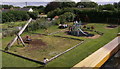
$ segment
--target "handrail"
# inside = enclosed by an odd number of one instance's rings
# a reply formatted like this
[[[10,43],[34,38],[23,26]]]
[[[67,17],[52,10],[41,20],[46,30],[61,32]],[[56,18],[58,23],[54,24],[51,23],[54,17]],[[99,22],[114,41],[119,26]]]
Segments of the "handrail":
[[[74,66],[72,66],[74,67],[70,69],[76,69],[76,67],[80,67],[77,69],[84,69],[88,67],[90,68],[88,69],[94,69],[98,68],[99,69],[106,61],[120,49],[120,37],[117,37],[110,42],[104,46],[102,47],[98,50],[83,60]]]

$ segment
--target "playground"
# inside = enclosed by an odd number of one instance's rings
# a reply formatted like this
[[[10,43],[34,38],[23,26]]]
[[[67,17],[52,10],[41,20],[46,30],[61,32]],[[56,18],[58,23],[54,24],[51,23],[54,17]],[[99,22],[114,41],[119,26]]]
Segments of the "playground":
[[[51,36],[47,36],[39,34],[31,34],[31,41],[25,42],[27,40],[25,39],[27,38],[23,37],[23,41],[24,41],[26,45],[26,47],[21,46],[17,46],[17,44],[13,46],[12,46],[10,50],[13,51],[13,52],[19,54],[17,55],[25,56],[32,59],[40,61],[43,61],[44,56],[45,57],[49,59],[57,55],[62,52],[63,52],[68,49],[72,47],[81,42],[80,40],[76,40],[65,38]]]
[[[21,33],[21,37],[26,46],[23,46],[20,42],[20,44],[16,41],[13,46],[9,49],[9,52],[22,56],[35,60],[39,61],[43,61],[43,58],[47,58],[50,59],[61,53],[65,52],[67,50],[75,46],[83,41],[84,41],[84,43],[77,46],[75,49],[80,48],[80,50],[77,50],[77,52],[81,52],[79,55],[81,55],[80,59],[84,58],[84,54],[83,52],[86,51],[88,55],[96,50],[115,37],[117,35],[115,35],[118,31],[117,32],[118,27],[116,27],[112,29],[108,29],[104,28],[106,27],[110,24],[100,24],[94,23],[82,24],[82,22],[80,23],[71,22],[66,24],[69,26],[66,28],[59,28],[59,25],[52,26],[46,29],[41,29],[34,31],[30,32],[26,32],[22,34]],[[5,48],[10,41],[15,38],[15,36],[13,37],[6,37],[2,40],[4,41],[3,45],[3,49],[5,49]],[[30,41],[26,41],[26,36],[29,36],[31,40]],[[75,51],[74,49],[71,51],[70,52],[68,50],[67,54],[68,53],[74,54],[73,53],[72,51]],[[98,43],[101,42],[103,43],[101,45],[101,43],[97,46],[95,47],[96,43]],[[65,53],[61,55],[60,58],[64,58]],[[87,46],[91,49],[89,51],[85,46]],[[111,34],[109,31],[113,31],[114,33]],[[58,61],[55,59],[53,62],[53,66],[54,65],[54,61]],[[110,37],[109,39],[108,41],[106,38]],[[90,47],[88,45],[90,44],[92,43],[92,45],[90,45]],[[51,61],[49,65],[51,65],[52,64]],[[69,29],[72,28],[74,29]],[[109,36],[113,36],[111,37]],[[7,42],[6,40],[7,38]],[[58,58],[59,60],[59,57]]]

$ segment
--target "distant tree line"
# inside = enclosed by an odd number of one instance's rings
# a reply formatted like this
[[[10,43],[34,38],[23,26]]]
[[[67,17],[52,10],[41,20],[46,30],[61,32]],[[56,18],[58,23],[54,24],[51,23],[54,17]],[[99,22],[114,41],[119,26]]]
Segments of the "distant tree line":
[[[8,22],[22,21],[25,21],[29,19],[30,18],[36,19],[38,16],[38,12],[29,12],[23,11],[11,10],[12,11],[4,12],[2,14],[2,21],[3,23]]]
[[[74,16],[81,19],[83,22],[85,21],[101,23],[102,21],[102,23],[104,22],[108,22],[106,21],[110,18],[113,19],[113,18],[117,20],[115,21],[116,23],[120,21],[118,20],[120,17],[120,2],[112,4],[98,5],[97,3],[93,2],[77,2],[79,3],[71,2],[50,2],[46,7],[45,9],[47,14],[49,18],[54,18],[56,16],[60,16],[59,20],[61,24],[62,23],[65,23],[63,22],[68,21],[66,16],[65,13],[70,12],[68,13],[75,14]],[[86,8],[85,10],[82,8]],[[52,7],[54,8],[49,8]],[[92,9],[93,8],[95,9]],[[91,10],[88,10],[89,9]],[[67,20],[64,20],[65,19]],[[72,22],[72,19],[71,20]]]
[[[39,14],[44,13],[44,11],[45,7],[40,5],[41,6],[26,6],[22,8],[32,8],[34,10],[39,12]]]
[[[85,18],[83,18],[87,16],[91,22],[100,22],[105,21],[106,18],[119,18],[120,14],[119,15],[120,11],[120,2],[117,2],[113,4],[99,5],[95,2],[80,2],[76,3],[72,1],[73,2],[51,2],[46,5],[46,7],[42,6],[26,6],[23,8],[31,8],[35,10],[36,11],[38,12],[36,12],[31,13],[29,12],[17,11],[3,12],[3,14],[1,15],[3,15],[2,19],[3,23],[8,22],[14,21],[25,20],[29,19],[31,16],[34,20],[35,19],[37,18],[37,14],[40,13],[38,14],[42,13],[46,13],[48,16],[48,18],[54,18],[56,16],[60,16],[61,19],[59,19],[60,22],[58,23],[62,23],[62,19],[63,21],[73,21],[73,17],[77,17],[76,16],[80,17],[82,21],[85,21]],[[10,8],[15,6],[10,5],[4,5],[2,7],[7,9],[11,9]],[[93,8],[95,9],[86,10],[88,9],[84,10],[81,8]],[[72,14],[68,16],[70,17],[65,16],[69,14],[70,14]],[[67,19],[65,20],[63,20],[64,19],[62,18]]]
[[[3,6],[1,7],[5,9],[16,8],[21,8],[19,6],[7,5],[0,5],[1,6]]]
[[[64,17],[70,16],[69,17],[72,15],[74,15],[75,18],[77,16],[78,17],[84,22],[87,20],[89,20],[89,22],[98,22],[96,23],[100,22],[98,23],[102,22],[102,23],[107,21],[107,18],[114,18],[119,19],[120,17],[120,11],[98,11],[97,9],[89,10],[82,10],[74,8],[66,8],[60,9],[58,8],[53,11],[49,12],[48,13],[48,17],[50,18],[54,18],[55,16],[59,16],[62,18],[60,19],[64,21],[65,18],[66,20],[68,19]],[[70,14],[66,16],[67,15],[63,15],[68,12],[69,12]],[[73,19],[74,18],[70,19],[67,21],[71,20],[72,22]]]

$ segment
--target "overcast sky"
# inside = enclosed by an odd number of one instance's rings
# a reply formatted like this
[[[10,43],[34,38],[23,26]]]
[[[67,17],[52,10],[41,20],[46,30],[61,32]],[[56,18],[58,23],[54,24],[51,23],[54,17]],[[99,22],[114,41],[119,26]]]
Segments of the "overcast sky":
[[[1,4],[11,5],[23,7],[26,6],[26,2],[25,4],[26,1],[28,6],[40,6],[41,5],[45,6],[49,3],[47,2],[55,1],[53,0],[2,0],[2,2],[3,3],[0,3]],[[107,4],[113,4],[115,2],[119,2],[120,0],[90,0],[92,1],[97,2],[97,3],[102,5]],[[88,3],[89,0],[71,0],[76,2],[85,1],[86,2],[87,1]],[[56,0],[59,1],[71,1],[69,0]],[[1,0],[0,0],[0,1],[1,1]]]
[[[2,0],[2,2],[50,2],[54,0]],[[117,2],[120,1],[120,0],[90,0],[95,2]],[[71,0],[76,2],[80,2],[81,0]],[[58,0],[58,1],[69,1],[69,0]],[[84,1],[89,1],[89,0],[84,0]],[[1,1],[1,0],[0,0]],[[83,1],[83,0],[82,0]]]

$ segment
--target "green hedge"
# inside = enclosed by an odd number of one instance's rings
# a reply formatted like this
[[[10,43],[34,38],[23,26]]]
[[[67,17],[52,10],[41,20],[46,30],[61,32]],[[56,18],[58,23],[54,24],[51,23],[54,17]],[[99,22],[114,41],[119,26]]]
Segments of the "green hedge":
[[[3,12],[2,15],[2,21],[3,23],[8,22],[23,21],[28,20],[30,17],[27,12],[23,11],[9,11],[7,12]]]
[[[2,21],[3,23],[8,22],[22,21],[28,20],[30,18],[36,19],[37,18],[39,13],[37,12],[29,12],[23,11],[11,10],[12,11],[4,12],[2,14]]]
[[[52,18],[57,15],[58,16],[59,16],[65,13],[66,12],[71,12],[75,14],[76,14],[77,17],[78,15],[83,22],[86,21],[86,15],[88,17],[89,21],[90,22],[103,23],[109,22],[106,20],[108,19],[115,18],[113,19],[117,21],[113,22],[114,23],[118,22],[118,19],[120,19],[120,11],[100,11],[93,9],[95,10],[81,10],[77,8],[64,8],[62,9],[57,9],[48,13],[48,17],[51,18]]]
[[[34,31],[40,29],[46,29],[53,25],[54,25],[56,24],[50,21],[47,21],[47,19],[41,18],[42,19],[37,19],[37,20],[30,23],[27,27],[25,31],[28,32],[30,31]]]
[[[37,12],[28,12],[28,14],[31,18],[36,19],[37,19],[39,13]]]

